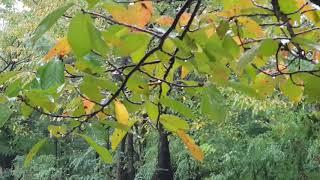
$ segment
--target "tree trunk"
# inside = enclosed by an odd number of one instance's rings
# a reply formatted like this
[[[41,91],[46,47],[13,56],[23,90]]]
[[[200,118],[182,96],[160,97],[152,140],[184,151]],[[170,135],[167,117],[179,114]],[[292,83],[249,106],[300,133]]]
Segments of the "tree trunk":
[[[125,160],[125,147],[126,141],[125,143],[126,138],[125,136],[122,141],[120,147],[118,156],[119,156],[117,167],[117,172],[116,179],[119,180],[126,180],[126,170],[124,164],[125,166],[124,158]]]
[[[134,159],[134,152],[133,139],[133,135],[132,133],[128,133],[127,138],[127,164],[128,162],[127,167],[127,175],[128,173],[127,179],[130,180],[134,180],[135,176]]]
[[[158,162],[156,171],[153,177],[153,180],[173,180],[173,171],[172,171],[170,155],[169,146],[168,136],[162,126],[161,124],[159,127],[159,143],[158,148],[159,146],[158,155]]]

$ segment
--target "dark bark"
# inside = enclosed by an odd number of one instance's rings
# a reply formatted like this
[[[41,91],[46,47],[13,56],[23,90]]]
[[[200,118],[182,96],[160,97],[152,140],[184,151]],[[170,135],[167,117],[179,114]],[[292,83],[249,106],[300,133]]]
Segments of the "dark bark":
[[[125,147],[126,141],[125,143],[126,138],[124,138],[121,143],[119,150],[119,154],[118,155],[119,157],[117,166],[117,170],[116,179],[119,180],[126,180],[126,176],[125,161],[124,162],[125,156]]]
[[[159,127],[159,143],[158,148],[159,146],[158,153],[158,162],[156,171],[153,177],[153,180],[173,180],[173,173],[171,165],[170,153],[169,146],[168,135],[163,128],[161,124]]]
[[[127,139],[127,160],[128,158],[127,163],[127,175],[128,173],[127,179],[130,180],[134,180],[135,176],[134,159],[134,153],[133,138],[133,134],[129,133],[128,132]]]

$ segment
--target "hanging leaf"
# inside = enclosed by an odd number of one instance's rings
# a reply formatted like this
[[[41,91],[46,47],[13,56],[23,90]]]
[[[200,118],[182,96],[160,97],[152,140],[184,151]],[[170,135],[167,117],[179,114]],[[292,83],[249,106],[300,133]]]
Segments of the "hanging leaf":
[[[187,122],[176,116],[166,114],[162,114],[160,118],[160,122],[167,130],[171,132],[175,132],[180,129],[184,130],[188,130],[189,128],[189,126]]]
[[[253,87],[260,96],[265,97],[270,96],[274,91],[274,90],[276,83],[275,79],[263,73],[259,73],[256,77],[254,83],[252,87]]]
[[[44,60],[48,61],[54,57],[56,56],[60,56],[62,57],[69,54],[71,50],[71,48],[68,42],[67,38],[63,38],[59,40],[58,41],[55,45],[47,54],[44,58]]]
[[[156,123],[158,115],[159,114],[157,105],[156,105],[151,102],[146,102],[145,104],[145,108],[147,112],[148,116],[152,121]]]
[[[115,102],[114,100],[115,108],[115,116],[118,122],[125,125],[128,125],[129,119],[129,114],[126,108],[120,101],[116,100]]]
[[[136,121],[129,121],[128,126],[128,130],[124,130],[123,128],[119,129],[120,128],[116,128],[110,138],[111,146],[113,152],[118,146],[125,136],[130,128],[134,125]]]
[[[56,22],[68,9],[74,5],[73,3],[70,3],[66,5],[55,10],[51,13],[43,20],[41,22],[36,29],[32,38],[32,42],[34,43],[48,30],[53,26]]]
[[[42,89],[48,89],[52,87],[57,87],[63,84],[65,79],[64,78],[64,63],[59,60],[55,60],[51,61],[46,65],[45,66],[41,72],[40,77],[40,82]]]
[[[280,82],[280,89],[283,94],[288,97],[291,101],[296,102],[297,102],[301,101],[303,94],[303,87],[299,86],[298,86],[294,84],[293,83],[291,79],[286,79]]]
[[[12,113],[11,109],[6,105],[4,104],[0,104],[0,128],[2,128],[6,122],[10,117],[10,116]]]
[[[34,157],[43,146],[43,145],[47,143],[48,139],[46,138],[39,141],[39,142],[34,145],[27,155],[25,160],[24,163],[24,167],[29,167],[29,166],[31,162]]]
[[[200,107],[201,111],[202,114],[211,119],[215,121],[222,121],[224,120],[226,116],[227,108],[225,105],[224,98],[220,92],[216,87],[212,86],[209,87],[204,89],[202,94]]]
[[[179,138],[181,138],[187,148],[193,157],[195,159],[202,162],[204,158],[204,154],[203,152],[198,145],[196,145],[193,139],[182,130],[179,130],[176,132]]]
[[[162,105],[170,108],[178,113],[179,113],[187,118],[191,119],[195,119],[196,117],[192,112],[192,110],[183,103],[176,100],[172,99],[168,97],[162,97],[160,101]]]
[[[98,51],[101,55],[105,55],[107,52],[107,48],[106,44],[102,38],[100,31],[96,29],[92,22],[91,16],[83,14],[79,14],[72,18],[68,32],[68,40],[72,49],[76,56],[81,57],[82,57],[88,54],[93,50]]]
[[[112,157],[109,151],[104,147],[100,145],[95,142],[94,141],[93,139],[87,136],[82,134],[77,134],[81,137],[97,152],[103,161],[104,162],[109,164],[113,162]]]

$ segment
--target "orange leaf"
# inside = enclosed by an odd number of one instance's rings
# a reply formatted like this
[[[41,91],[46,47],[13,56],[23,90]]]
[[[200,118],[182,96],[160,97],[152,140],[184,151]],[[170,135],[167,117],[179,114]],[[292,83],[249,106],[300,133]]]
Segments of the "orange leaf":
[[[181,138],[184,143],[188,149],[189,151],[195,159],[199,161],[203,161],[204,157],[204,153],[203,152],[198,145],[196,145],[193,139],[182,130],[178,130],[177,133],[178,137]]]
[[[115,20],[124,23],[137,26],[138,27],[145,27],[150,21],[152,17],[153,11],[153,5],[151,1],[140,1],[133,4],[134,5],[129,5],[128,8],[122,7],[124,6],[107,5],[105,6],[106,8]]]
[[[166,16],[162,16],[156,20],[156,23],[162,26],[169,26],[173,23],[174,19],[172,17]]]
[[[179,21],[179,25],[182,26],[186,26],[188,23],[191,17],[191,14],[189,13],[183,13],[180,18]]]
[[[54,57],[57,56],[64,56],[70,53],[71,49],[71,48],[68,42],[67,38],[63,38],[59,40],[58,41],[55,45],[47,54],[44,58],[44,60],[48,61]]]
[[[86,113],[86,114],[90,114],[92,111],[95,105],[96,104],[86,99],[83,99],[83,103],[84,109]]]

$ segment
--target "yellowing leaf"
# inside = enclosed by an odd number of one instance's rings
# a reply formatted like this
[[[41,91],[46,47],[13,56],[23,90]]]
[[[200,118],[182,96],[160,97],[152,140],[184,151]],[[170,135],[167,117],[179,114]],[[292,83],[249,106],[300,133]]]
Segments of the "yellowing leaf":
[[[254,82],[253,87],[255,89],[257,94],[261,95],[262,97],[266,97],[270,95],[274,92],[275,84],[276,84],[274,79],[271,77],[263,73],[261,73],[257,75]]]
[[[295,85],[290,78],[288,78],[281,81],[280,82],[280,86],[279,86],[282,93],[290,99],[288,100],[290,100],[297,103],[301,101],[303,94],[303,87]]]
[[[67,127],[65,126],[59,126],[49,125],[48,127],[48,131],[49,131],[51,136],[53,136],[57,138],[59,138],[63,136],[67,133]]]
[[[183,66],[181,68],[181,78],[183,79],[188,75],[190,71],[187,67]]]
[[[128,125],[129,118],[129,114],[126,108],[121,102],[116,100],[114,103],[115,103],[115,115],[118,122],[125,125]]]
[[[95,105],[96,104],[86,99],[83,99],[83,106],[86,113],[86,114],[90,114],[92,111]]]
[[[173,23],[174,19],[172,17],[168,16],[162,16],[156,20],[156,23],[162,26],[169,26]]]
[[[62,38],[62,39],[58,41],[54,47],[50,50],[44,58],[44,60],[48,61],[54,57],[57,56],[64,56],[70,53],[71,49],[71,48],[68,42],[67,38]]]
[[[119,128],[116,128],[110,138],[111,146],[112,150],[114,151],[118,146],[127,133],[128,132],[124,130]],[[128,129],[129,129],[133,126],[136,121],[130,121],[128,124]]]
[[[261,27],[257,22],[250,18],[246,17],[241,17],[239,18],[238,19],[239,23],[241,23],[245,28],[248,32],[251,32],[255,34],[257,36],[255,37],[260,37],[264,35],[263,29]]]
[[[312,7],[310,3],[306,5],[305,4],[309,2],[306,0],[296,0],[297,2],[298,9],[299,8],[303,8],[299,11],[302,12],[307,12],[303,14],[305,15],[311,20],[315,22],[319,21],[319,16],[318,16],[316,11],[313,11],[314,8]]]
[[[126,8],[122,6],[117,6],[113,4],[106,4],[105,7],[115,20],[124,23],[132,25],[136,25],[138,27],[145,27],[150,21],[152,17],[153,11],[153,5],[151,1],[140,1],[133,4],[134,5],[130,5]]]
[[[193,139],[182,130],[179,130],[175,133],[177,133],[178,137],[182,139],[182,140],[193,157],[195,159],[199,161],[203,161],[204,157],[204,153],[203,152],[198,145],[196,145]]]

